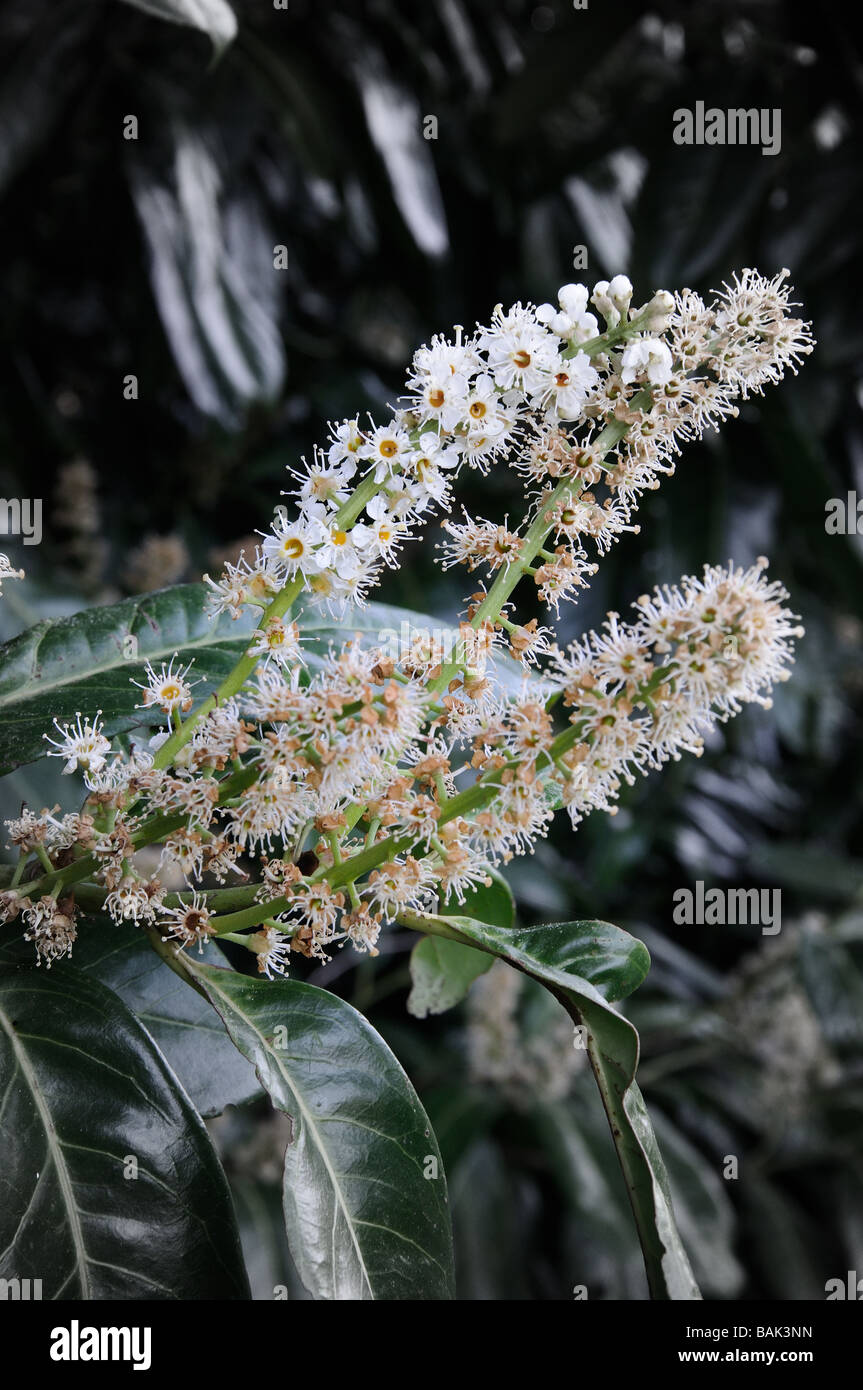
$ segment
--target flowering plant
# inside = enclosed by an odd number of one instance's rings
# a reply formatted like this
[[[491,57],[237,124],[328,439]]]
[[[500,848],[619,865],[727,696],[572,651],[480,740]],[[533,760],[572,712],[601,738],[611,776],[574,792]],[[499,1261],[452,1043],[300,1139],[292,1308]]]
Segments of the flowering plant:
[[[52,978],[19,964],[0,984],[18,1000],[23,970],[41,1010],[61,987],[86,994],[93,1009],[112,1007],[73,969],[93,915],[110,919],[115,940],[149,949],[214,1011],[272,1099],[294,1122],[285,1165],[284,1205],[289,1242],[302,1282],[318,1298],[452,1296],[445,1180],[423,1108],[385,1043],[340,999],[290,976],[291,954],[324,961],[343,946],[375,955],[387,923],[417,930],[412,1007],[419,1014],[450,1006],[497,957],[544,982],[569,1013],[598,1083],[631,1199],[654,1297],[699,1296],[674,1223],[662,1161],[636,1084],[637,1034],[613,1005],[638,985],[649,964],[643,945],[608,923],[589,922],[517,929],[498,867],[531,850],[560,811],[576,826],[595,808],[613,813],[622,785],[702,746],[703,734],[787,678],[799,625],[761,559],[749,568],[714,566],[636,599],[630,622],[611,612],[602,628],[563,649],[531,609],[538,603],[555,615],[587,585],[600,559],[633,522],[641,494],[672,473],[682,444],[737,413],[736,402],[776,381],[813,348],[808,325],[791,315],[785,271],[771,279],[745,269],[707,305],[695,292],[658,292],[636,309],[628,279],[562,287],[556,305],[496,307],[487,326],[434,340],[415,354],[401,404],[383,425],[356,419],[330,424],[328,442],[292,473],[291,507],[281,506],[257,549],[207,582],[210,614],[244,632],[238,660],[210,693],[186,650],[146,664],[134,680],[138,725],[159,719],[156,736],[115,739],[123,724],[116,712],[56,717],[44,751],[83,776],[87,794],[80,812],[24,811],[6,826],[20,858],[0,898],[2,915],[46,967],[76,953]],[[357,611],[427,518],[444,513],[439,563],[477,573],[457,629],[356,633]],[[512,467],[524,479],[525,513],[516,519],[451,515],[460,470]],[[137,1296],[153,1272],[96,1277],[79,1215],[68,1278],[96,1296]],[[342,638],[319,651],[310,636],[316,610],[328,611]],[[172,1122],[205,1166],[196,1115],[182,1112]],[[229,970],[217,940],[250,953],[252,972]],[[59,1186],[67,1196],[75,1181],[54,1153]]]

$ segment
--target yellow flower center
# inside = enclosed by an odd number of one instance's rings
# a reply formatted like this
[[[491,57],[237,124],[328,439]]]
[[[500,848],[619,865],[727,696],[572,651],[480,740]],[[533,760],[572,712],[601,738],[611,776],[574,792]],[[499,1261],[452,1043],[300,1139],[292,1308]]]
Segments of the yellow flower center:
[[[379,446],[379,451],[381,455],[387,458],[392,458],[398,451],[398,445],[396,441],[392,439],[384,439]]]

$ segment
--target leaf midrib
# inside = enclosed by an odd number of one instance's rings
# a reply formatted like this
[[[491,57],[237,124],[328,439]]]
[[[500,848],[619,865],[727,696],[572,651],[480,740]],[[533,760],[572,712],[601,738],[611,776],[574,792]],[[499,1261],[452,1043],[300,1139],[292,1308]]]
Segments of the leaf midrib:
[[[158,660],[174,653],[201,649],[231,651],[235,648],[243,648],[249,643],[242,639],[223,638],[214,640],[203,636],[192,640],[168,643],[163,647],[148,649],[141,661],[130,662],[121,656],[118,660],[88,667],[85,671],[71,677],[66,673],[53,679],[41,680],[29,675],[27,681],[5,692],[0,689],[0,708],[61,688],[68,689],[95,677],[119,670],[132,671],[152,660]],[[34,654],[34,665],[38,658],[38,645]]]
[[[346,1220],[356,1254],[366,1285],[373,1300],[375,1295],[354,1228],[354,1223],[336,1174],[331,1166],[322,1137],[314,1120],[304,1103],[301,1095],[276,1053],[269,1045],[265,1036],[243,1009],[219,988],[218,982],[214,983],[208,977],[208,984],[223,1002],[225,1006],[230,1008],[240,1017],[259,1040],[265,1052],[275,1060],[278,1071],[283,1077],[291,1093],[294,1097],[302,1118],[307,1125],[329,1176],[340,1207]]]
[[[149,648],[143,655],[143,660],[130,662],[118,654],[117,659],[91,666],[77,675],[61,672],[53,679],[37,680],[31,672],[38,664],[40,650],[46,638],[63,624],[72,624],[95,609],[83,609],[80,613],[57,619],[44,619],[44,631],[37,637],[35,647],[30,654],[30,671],[25,681],[5,691],[0,684],[0,709],[56,689],[68,688],[97,676],[120,670],[129,670],[153,660],[158,660],[174,653],[204,649],[230,651],[238,647],[245,649],[254,624],[247,633],[236,636],[226,634],[215,638],[207,632],[190,639]],[[323,616],[304,622],[305,612],[301,611],[297,615],[302,631],[309,633],[340,630],[340,624],[335,620]],[[142,601],[131,610],[126,624],[127,632],[131,634],[135,624],[147,615]],[[417,615],[406,609],[387,604],[371,603],[368,608],[373,612],[380,608],[397,617]],[[21,638],[36,631],[35,627],[21,633]],[[155,591],[149,598],[173,591]],[[420,615],[434,622],[443,622],[428,615]],[[204,616],[203,604],[195,616]],[[378,630],[373,626],[364,630],[373,631]],[[13,637],[8,645],[20,639]]]

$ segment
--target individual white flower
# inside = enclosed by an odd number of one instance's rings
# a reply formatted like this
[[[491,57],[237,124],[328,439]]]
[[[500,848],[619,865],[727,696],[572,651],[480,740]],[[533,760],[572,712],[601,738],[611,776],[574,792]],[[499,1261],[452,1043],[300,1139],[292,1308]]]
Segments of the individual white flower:
[[[269,620],[265,626],[257,631],[253,642],[248,649],[249,656],[260,656],[284,666],[304,665],[305,661],[302,651],[298,626],[296,622],[285,623],[281,618],[276,617]]]
[[[116,756],[111,764],[96,771],[91,768],[84,771],[84,781],[89,791],[110,793],[120,790],[126,790],[134,781],[141,785],[145,782],[149,782],[148,791],[152,796],[154,787],[163,774],[153,769],[153,755],[142,748],[134,749],[127,760],[120,756]],[[163,743],[169,736],[167,731],[158,736]],[[154,739],[149,739],[149,746],[154,746]]]
[[[396,550],[405,536],[407,528],[404,523],[394,518],[387,505],[387,499],[381,494],[371,500],[366,510],[371,520],[371,525],[361,527],[366,536],[370,554],[380,557],[392,566]],[[355,526],[353,534],[359,529]]]
[[[411,381],[413,395],[411,400],[412,408],[427,424],[436,422],[445,432],[450,432],[464,419],[469,391],[469,379],[463,374],[444,368],[438,371],[416,374]]]
[[[265,538],[262,549],[266,560],[283,568],[291,577],[299,571],[305,572],[320,567],[315,551],[324,538],[323,529],[317,518],[306,513],[291,524],[283,519],[275,523],[273,532]]]
[[[342,918],[341,926],[347,939],[358,953],[366,953],[373,957],[379,954],[377,946],[381,930],[381,923],[370,914],[367,908],[362,908],[349,914],[345,913]]]
[[[418,860],[409,855],[404,862],[394,860],[383,864],[372,872],[363,890],[367,895],[367,904],[370,911],[390,917],[407,908],[423,909],[435,900],[437,890],[435,877],[428,859]]]
[[[624,383],[628,384],[638,379],[643,373],[652,386],[666,385],[671,378],[673,370],[673,361],[671,353],[666,343],[659,339],[646,337],[636,339],[627,345],[623,352],[621,378]]]
[[[338,426],[330,424],[331,442],[328,449],[328,460],[331,466],[338,467],[348,464],[355,466],[355,460],[364,441],[364,436],[359,426],[358,420],[355,418],[351,420],[346,420]]]
[[[618,273],[610,282],[607,289],[608,297],[621,316],[625,315],[632,299],[633,287],[627,276]]]
[[[368,460],[374,469],[375,482],[383,482],[404,463],[411,450],[409,435],[394,419],[387,425],[375,428],[360,450],[360,457]]]
[[[262,929],[246,938],[246,945],[256,953],[258,971],[270,980],[276,975],[283,976],[287,973],[290,953],[290,937],[274,928]]]
[[[498,421],[498,410],[499,398],[493,378],[489,373],[481,373],[476,377],[468,400],[465,421],[469,431],[476,432],[488,431],[493,432],[500,427]]]
[[[538,323],[533,312],[517,304],[505,314],[499,305],[495,311],[490,327],[482,332],[477,345],[487,353],[489,369],[497,387],[507,390],[516,388],[528,395],[540,387],[557,350],[555,338]]]
[[[256,548],[254,564],[250,564],[242,553],[237,564],[228,564],[219,580],[215,582],[207,573],[202,576],[209,587],[208,604],[211,612],[214,616],[227,611],[233,619],[239,618],[246,603],[265,608],[278,591],[280,586],[275,565],[263,556],[260,548]]]
[[[605,320],[609,329],[614,327],[620,322],[620,312],[612,300],[609,292],[610,286],[609,281],[601,280],[595,283],[593,292],[590,298],[591,301]]]
[[[461,458],[459,449],[453,445],[447,444],[435,431],[426,431],[420,436],[419,449],[410,457],[410,477],[403,480],[409,488],[412,483],[411,494],[417,511],[425,510],[430,502],[442,503],[447,496],[449,485],[448,473],[458,468]]]
[[[348,604],[363,605],[371,588],[378,582],[380,567],[378,559],[367,548],[361,552],[355,549],[343,557],[338,571],[325,569],[310,576],[308,583],[309,593],[313,602],[324,605],[336,616],[343,616]]]
[[[408,379],[411,385],[425,377],[434,378],[460,377],[466,380],[479,370],[481,361],[473,342],[462,343],[461,329],[456,327],[456,341],[452,343],[439,334],[433,337],[430,346],[423,345],[414,355],[412,370]]]
[[[83,721],[81,713],[76,714],[77,724],[60,724],[55,717],[53,723],[61,738],[57,740],[50,738],[47,733],[42,736],[53,746],[47,755],[65,758],[64,774],[70,774],[79,766],[84,772],[97,773],[106,765],[106,755],[111,749],[110,741],[101,733],[100,710],[92,722],[88,719]]]
[[[386,512],[395,520],[409,522],[414,515],[418,515],[429,506],[429,496],[427,490],[417,479],[406,474],[400,474],[388,481],[385,489],[378,493],[372,501],[375,505],[375,511],[371,510],[371,502],[366,509],[366,514],[377,520]]]
[[[513,392],[503,396],[496,390],[493,379],[488,373],[481,373],[475,380],[468,402],[468,408],[466,416],[467,434],[461,443],[466,462],[484,468],[492,458],[506,448],[516,421],[515,408],[507,403]]]
[[[131,921],[137,925],[142,920],[153,922],[155,918],[155,912],[161,901],[159,896],[148,892],[144,882],[129,876],[124,876],[117,887],[107,895],[103,906],[114,923],[118,925],[125,921]]]
[[[300,484],[294,493],[303,509],[312,502],[338,506],[347,500],[350,493],[349,483],[356,472],[356,463],[352,457],[335,463],[316,448],[313,462],[301,472],[290,470]]]
[[[471,430],[465,437],[463,443],[463,458],[469,466],[478,468],[484,475],[496,457],[507,451],[514,421],[499,417],[488,421],[486,428]]]
[[[317,556],[321,569],[331,570],[337,574],[347,577],[355,573],[360,562],[358,552],[366,547],[372,540],[369,528],[359,523],[347,532],[337,522],[330,525],[325,531]]]
[[[171,938],[178,941],[180,949],[197,945],[199,953],[203,952],[204,945],[215,929],[211,924],[211,914],[206,905],[206,898],[196,890],[192,893],[190,902],[181,904],[174,908],[167,908],[160,904],[159,910],[165,919],[168,934],[163,938],[164,942]]]
[[[145,667],[146,684],[132,680],[144,693],[143,704],[137,708],[146,708],[156,705],[170,716],[176,712],[186,713],[192,706],[192,683],[186,679],[193,662],[174,670],[174,662],[178,656],[175,652],[168,664],[163,663],[157,672],[149,662]]]
[[[578,418],[587,395],[599,382],[599,375],[584,352],[578,352],[573,358],[565,358],[558,354],[548,371],[545,382],[534,398],[536,404],[554,412],[562,419],[573,420]]]

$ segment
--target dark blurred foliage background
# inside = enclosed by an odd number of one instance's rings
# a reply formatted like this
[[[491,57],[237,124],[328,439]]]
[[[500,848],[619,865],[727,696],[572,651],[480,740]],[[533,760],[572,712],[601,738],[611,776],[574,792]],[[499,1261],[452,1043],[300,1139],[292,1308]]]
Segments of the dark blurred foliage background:
[[[861,274],[863,54],[848,6],[736,0],[641,5],[493,0],[369,0],[362,4],[233,0],[240,34],[217,60],[206,37],[119,2],[7,0],[0,13],[0,353],[0,492],[44,499],[44,544],[12,553],[29,578],[3,592],[3,637],[51,615],[196,576],[268,520],[290,463],[324,437],[326,418],[381,411],[397,396],[411,351],[434,332],[486,318],[497,301],[553,299],[559,284],[629,273],[641,303],[658,287],[709,290],[745,264],[771,274],[786,265],[820,343],[800,375],[747,405],[723,433],[687,450],[676,475],[642,505],[640,536],[623,540],[562,628],[567,639],[652,586],[714,562],[769,556],[807,627],[794,676],[768,713],[754,707],[715,737],[702,760],[675,765],[628,792],[616,819],[593,817],[573,838],[565,828],[509,873],[524,920],[601,916],[642,936],[653,952],[653,973],[627,1009],[643,1034],[642,1080],[671,1169],[681,1223],[706,1297],[823,1299],[826,1280],[863,1267],[863,767],[860,731],[861,538],[825,533],[825,503],[863,485]],[[431,1112],[448,1165],[463,1299],[508,1298],[645,1297],[643,1274],[604,1122],[553,1005],[493,970],[460,1011],[420,1023],[404,1013],[410,934],[392,933],[377,961],[338,960],[312,977],[366,1009],[401,1057]],[[255,1107],[214,1123],[232,1177],[258,1296],[288,1280],[272,1158],[285,1133]],[[713,886],[782,888],[782,929],[674,926],[671,894],[701,879]],[[672,143],[674,110],[705,105],[782,109],[781,151]],[[453,614],[465,586],[413,548],[380,597],[438,615]],[[518,481],[500,468],[485,482],[464,478],[467,505],[487,516],[519,511]],[[5,780],[4,811],[26,792],[27,769]],[[577,247],[587,248],[587,270],[572,269]]]

